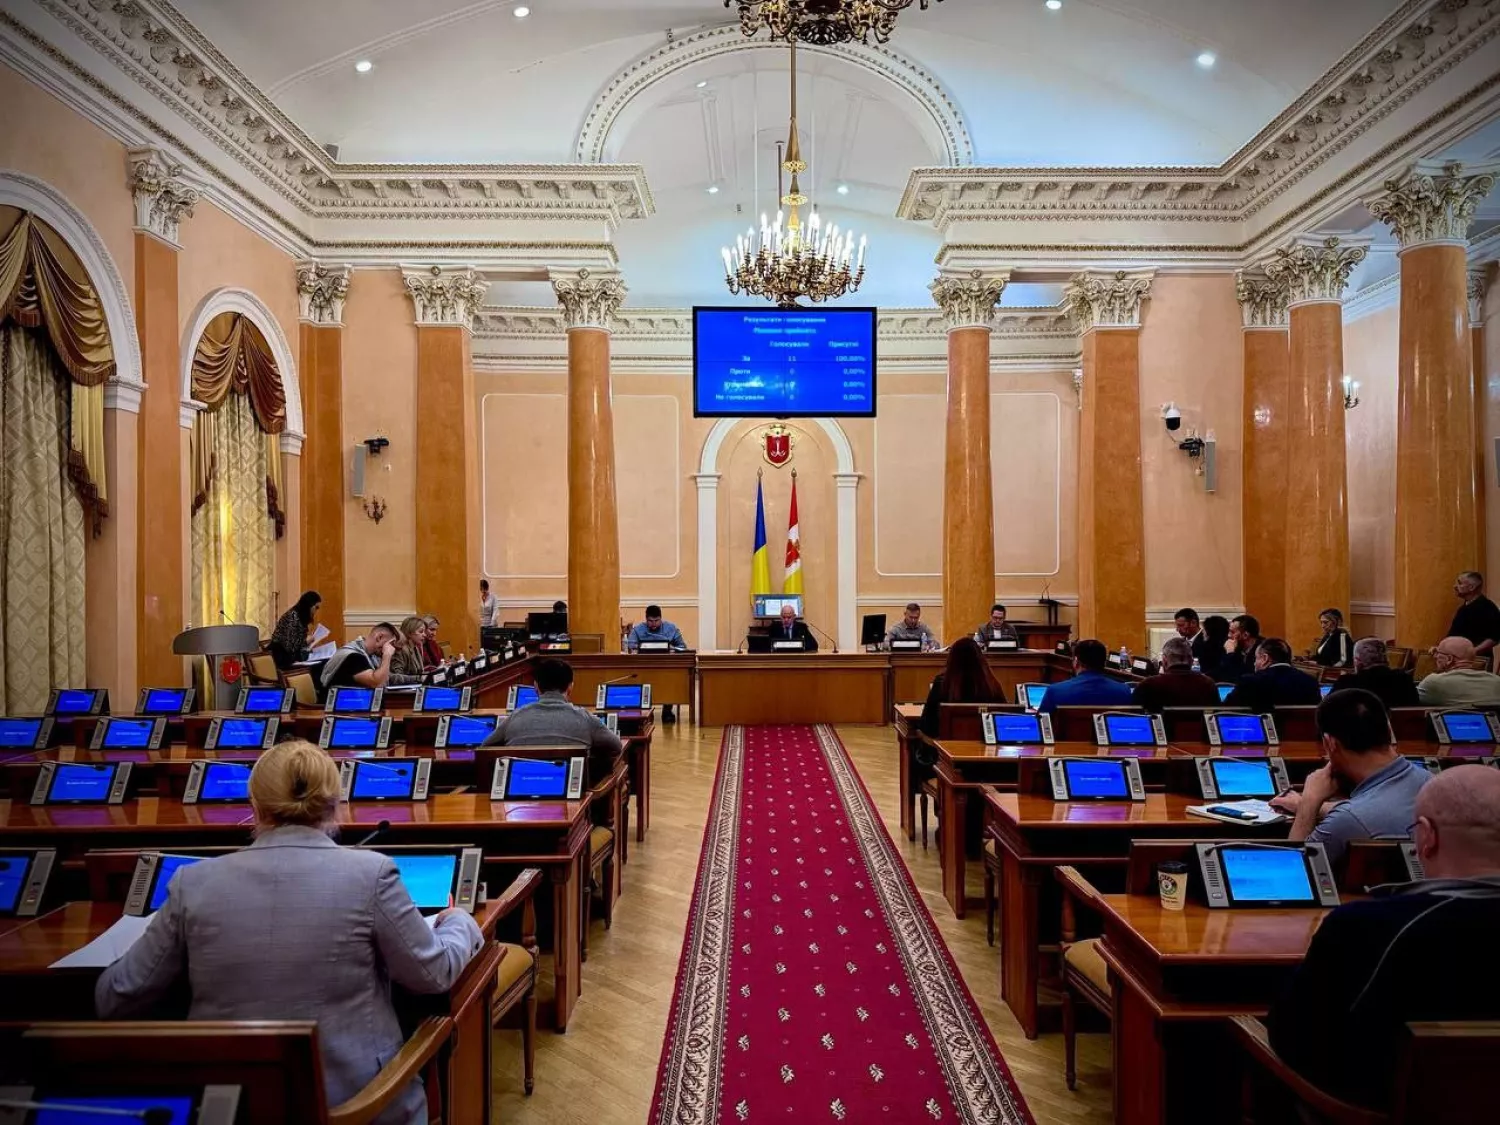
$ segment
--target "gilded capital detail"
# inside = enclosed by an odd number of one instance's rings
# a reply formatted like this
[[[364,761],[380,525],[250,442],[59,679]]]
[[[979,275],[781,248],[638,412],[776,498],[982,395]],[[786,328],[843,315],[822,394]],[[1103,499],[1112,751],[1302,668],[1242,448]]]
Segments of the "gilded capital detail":
[[[1248,329],[1259,328],[1287,328],[1289,321],[1288,309],[1289,295],[1285,284],[1272,281],[1259,271],[1242,271],[1235,273],[1236,296],[1242,308],[1243,327]]]
[[[1484,302],[1488,287],[1488,263],[1475,269],[1471,269],[1467,276],[1467,290],[1469,321],[1471,327],[1480,327],[1483,323]]]
[[[1116,271],[1112,273],[1082,273],[1071,278],[1064,291],[1063,302],[1081,333],[1098,328],[1140,328],[1143,302],[1148,299],[1153,275],[1153,271]]]
[[[1343,294],[1354,267],[1366,258],[1371,238],[1346,238],[1306,235],[1295,238],[1288,246],[1277,249],[1262,266],[1270,282],[1287,287],[1289,305],[1316,302],[1342,302]]]
[[[966,275],[941,275],[928,286],[934,300],[941,310],[949,330],[972,327],[991,328],[996,308],[1000,302],[1009,279],[1008,273],[986,275],[976,268]]]
[[[147,232],[175,246],[178,242],[179,225],[182,219],[191,217],[200,193],[181,178],[182,166],[171,160],[160,150],[148,146],[127,150],[127,180],[133,195],[136,213],[135,229]]]
[[[405,286],[414,303],[416,324],[420,327],[459,327],[472,330],[473,320],[484,300],[489,286],[483,275],[471,268],[445,269],[437,265],[423,270],[403,269]]]
[[[351,267],[347,265],[337,266],[326,265],[313,259],[297,263],[296,276],[301,320],[312,324],[330,326],[342,326],[342,314],[349,287]]]
[[[1497,165],[1472,167],[1466,175],[1464,164],[1454,161],[1446,162],[1424,161],[1416,164],[1406,174],[1385,181],[1385,194],[1365,201],[1368,211],[1391,228],[1403,250],[1429,243],[1449,242],[1462,244],[1467,241],[1468,229],[1478,206],[1495,185]]]
[[[628,289],[622,277],[613,274],[597,275],[585,268],[577,271],[575,276],[554,278],[552,282],[555,295],[562,310],[565,329],[590,328],[610,331]]]

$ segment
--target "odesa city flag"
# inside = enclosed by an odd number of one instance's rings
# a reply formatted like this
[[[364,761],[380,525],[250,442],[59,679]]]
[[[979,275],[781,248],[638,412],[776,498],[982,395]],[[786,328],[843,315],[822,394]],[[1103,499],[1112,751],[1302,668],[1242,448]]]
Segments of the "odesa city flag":
[[[785,567],[783,583],[783,594],[803,594],[803,583],[801,567],[799,525],[796,486],[796,479],[793,475],[792,484],[788,532],[785,555]]]
[[[757,498],[750,592],[752,596],[771,594],[771,588],[767,542],[765,526],[763,491],[761,481],[757,482]]]

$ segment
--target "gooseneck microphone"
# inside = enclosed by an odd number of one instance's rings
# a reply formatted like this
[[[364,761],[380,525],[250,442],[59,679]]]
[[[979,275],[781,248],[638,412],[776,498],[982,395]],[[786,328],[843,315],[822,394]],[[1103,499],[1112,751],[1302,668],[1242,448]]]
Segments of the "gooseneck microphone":
[[[601,682],[601,686],[607,686],[637,679],[639,678],[638,673],[632,673]]]
[[[369,844],[391,828],[390,820],[382,819],[373,830],[353,845],[360,848]]]
[[[803,618],[803,623],[827,640],[831,644],[833,654],[837,654],[839,650],[837,642],[833,636],[821,628],[805,618]]]

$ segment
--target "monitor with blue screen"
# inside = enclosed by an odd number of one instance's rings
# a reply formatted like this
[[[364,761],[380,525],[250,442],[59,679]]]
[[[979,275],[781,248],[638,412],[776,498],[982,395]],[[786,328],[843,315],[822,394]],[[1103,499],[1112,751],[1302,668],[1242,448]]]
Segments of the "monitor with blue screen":
[[[1101,746],[1166,746],[1165,731],[1159,716],[1143,713],[1115,712],[1102,712],[1094,716],[1096,743]]]
[[[980,720],[985,743],[992,745],[1052,744],[1051,716],[1032,713],[998,712],[984,712]]]
[[[1500,722],[1492,714],[1476,711],[1449,710],[1432,713],[1432,719],[1439,743],[1493,743],[1500,739],[1496,732]]]
[[[445,715],[439,721],[435,745],[441,749],[460,747],[468,748],[481,746],[493,735],[499,719],[497,715]]]
[[[32,860],[31,853],[15,853],[11,854],[0,854],[0,916],[8,916],[14,913],[20,898]]]
[[[1234,690],[1237,685],[1226,683],[1216,683],[1216,687],[1218,696],[1220,702],[1225,702]]]
[[[539,697],[539,691],[535,685],[521,684],[512,684],[509,689],[508,693],[507,710],[512,711],[536,702]]]
[[[1320,843],[1306,843],[1300,846],[1223,842],[1194,844],[1203,891],[1209,907],[1336,907],[1339,899],[1326,853]]]
[[[45,714],[60,716],[95,715],[103,713],[107,710],[107,689],[56,689],[52,692]]]
[[[341,786],[343,798],[347,801],[426,801],[432,758],[387,758],[350,760],[343,761],[341,771]]]
[[[251,768],[235,762],[198,760],[192,763],[183,797],[183,804],[239,802],[248,802],[248,790]]]
[[[458,855],[449,853],[409,854],[396,853],[391,855],[403,884],[417,907],[425,912],[444,909],[448,906],[453,887],[453,881],[458,863]]]
[[[1279,757],[1248,761],[1231,758],[1199,758],[1196,762],[1204,798],[1213,800],[1258,798],[1269,799],[1289,788],[1284,764]]]
[[[383,691],[378,688],[374,689],[357,687],[336,687],[329,690],[324,709],[330,713],[369,713],[380,710],[383,700]]]
[[[561,799],[575,800],[581,798],[585,759],[581,757],[536,759],[516,757],[497,759],[492,779],[490,800],[522,800]]]
[[[872,308],[820,308],[694,307],[694,416],[699,417],[874,417],[876,404],[876,310]]]
[[[130,762],[90,763],[56,762],[43,762],[31,800],[31,805],[83,803],[117,804],[123,801],[131,769]]]
[[[187,688],[142,688],[138,700],[136,711],[137,715],[180,715],[191,711],[195,690]]]
[[[201,860],[204,856],[174,854],[146,851],[138,856],[127,895],[124,911],[126,915],[140,917],[156,912],[166,903],[171,881],[178,870]]]
[[[195,1115],[195,1099],[189,1095],[122,1095],[106,1096],[58,1093],[36,1099],[39,1107],[31,1111],[31,1115],[23,1119],[28,1125],[100,1125],[104,1122],[118,1121],[125,1122],[149,1120],[154,1125],[194,1125],[195,1120],[201,1125],[206,1125],[207,1119]],[[233,1121],[233,1116],[215,1119],[221,1121]]]
[[[1215,746],[1257,747],[1279,745],[1279,738],[1271,715],[1222,712],[1208,712],[1205,716],[1205,724],[1210,745]]]
[[[1326,698],[1331,692],[1334,685],[1327,683],[1319,684],[1320,697]]]
[[[91,748],[108,750],[125,749],[157,749],[160,744],[160,734],[164,732],[164,720],[148,718],[116,718],[105,719],[96,729],[91,744]]]
[[[235,749],[265,749],[274,744],[280,721],[278,716],[255,716],[236,718],[216,718],[211,722],[205,743],[206,749],[217,751]]]
[[[169,894],[171,881],[177,870],[197,862],[203,857],[168,855],[161,855],[148,905],[148,911],[153,913],[165,905]]]
[[[290,688],[248,686],[242,687],[235,710],[241,714],[280,714],[290,712],[295,692]]]
[[[1145,792],[1138,759],[1128,758],[1050,758],[1047,763],[1051,795],[1057,801],[1096,801],[1100,800],[1131,801],[1145,801]]]
[[[0,718],[0,751],[37,750],[46,748],[53,725],[53,719],[40,717],[29,717],[25,718]],[[0,760],[8,759],[10,755],[0,755]]]
[[[383,749],[388,746],[391,723],[389,716],[384,718],[331,715],[323,720],[319,742],[320,746],[329,750],[362,750]]]
[[[49,877],[56,866],[57,852],[50,848],[30,848],[0,851],[0,918],[34,917],[41,912]]]
[[[413,712],[421,713],[467,711],[471,709],[472,688],[430,685],[418,688],[413,701]]]
[[[1019,683],[1016,687],[1016,702],[1033,711],[1039,708],[1045,695],[1048,685],[1043,683]]]

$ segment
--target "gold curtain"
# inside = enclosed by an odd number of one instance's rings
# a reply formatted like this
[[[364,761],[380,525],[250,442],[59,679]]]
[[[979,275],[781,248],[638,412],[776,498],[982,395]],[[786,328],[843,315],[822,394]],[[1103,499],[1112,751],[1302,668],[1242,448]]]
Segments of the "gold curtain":
[[[226,313],[214,318],[205,330],[195,350],[192,372],[192,397],[206,404],[211,412],[217,409],[233,391],[248,395],[261,430],[268,434],[280,434],[286,427],[286,402],[281,378],[268,344],[254,324],[238,313]]]
[[[220,612],[235,622],[255,625],[264,633],[271,631],[275,563],[273,521],[268,515],[265,488],[269,473],[267,436],[260,431],[248,396],[232,393],[214,413],[199,413],[190,436],[194,496],[191,520],[193,620],[207,625],[221,620]]]
[[[64,455],[69,477],[91,514],[94,534],[100,533],[108,508],[103,441],[103,385],[115,375],[116,367],[102,304],[82,265],[57,232],[28,212],[0,207],[0,228],[10,224],[0,241],[0,326],[10,321],[27,328],[44,327],[66,376],[71,381],[70,438]]]
[[[66,453],[71,435],[69,380],[57,354],[40,330],[0,324],[0,513],[0,714],[40,713],[52,688],[81,686],[86,682],[85,637],[85,522],[83,505],[69,475]]]

